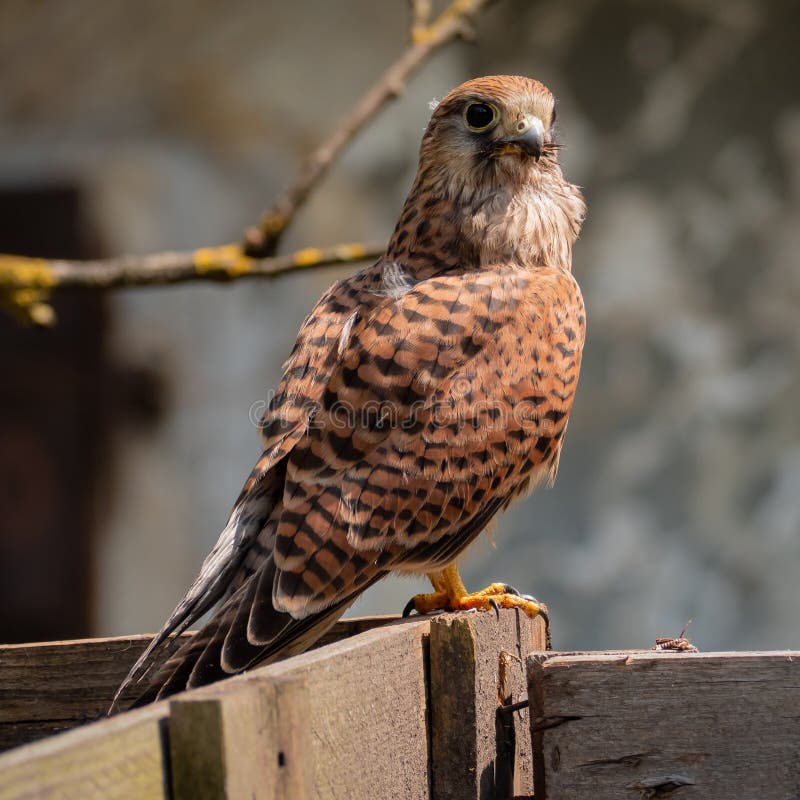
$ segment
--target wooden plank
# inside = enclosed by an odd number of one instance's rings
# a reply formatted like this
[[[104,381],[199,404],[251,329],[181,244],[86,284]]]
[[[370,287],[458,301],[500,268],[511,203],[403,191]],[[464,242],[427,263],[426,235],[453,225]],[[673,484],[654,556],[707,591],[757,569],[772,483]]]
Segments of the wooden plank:
[[[431,730],[433,775],[433,796],[438,800],[470,800],[532,794],[533,783],[528,711],[524,708],[508,713],[497,711],[501,706],[513,704],[526,696],[527,688],[524,660],[528,652],[545,648],[545,627],[542,619],[532,620],[515,610],[503,610],[498,620],[494,613],[442,615],[433,619],[430,635]]]
[[[305,683],[290,678],[285,680],[252,680],[242,685],[224,687],[213,697],[195,698],[190,692],[170,704],[170,743],[174,800],[202,800],[206,798],[247,798],[251,800],[304,800],[311,797],[311,772],[308,761],[310,750],[310,720]]]
[[[621,798],[702,798],[706,800],[793,800],[800,796],[800,653],[786,651],[766,653],[657,653],[569,655],[533,655],[527,660],[536,774],[536,797],[557,800]]]
[[[304,688],[301,707],[296,705],[297,696],[283,706],[301,728],[299,717],[304,715],[308,738],[305,745],[290,742],[293,752],[303,751],[292,763],[303,768],[302,776],[311,797],[327,800],[394,797],[412,800],[430,799],[427,679],[427,638],[431,620],[413,617],[250,672],[221,684],[177,695],[173,703],[214,698],[224,685],[225,691],[239,692],[240,688],[295,680]],[[274,746],[267,744],[268,760],[273,763]],[[218,725],[219,719],[207,718],[205,722]]]
[[[177,798],[231,797],[342,798],[400,797],[423,800],[431,796],[428,638],[432,624],[447,629],[446,618],[416,618],[391,624],[226,681],[23,748],[0,757],[1,800],[29,797],[166,797],[170,783]],[[512,612],[503,612],[499,621],[491,614],[460,616],[472,638],[472,690],[465,705],[472,708],[475,763],[482,758],[487,769],[496,776],[498,731],[515,740],[505,747],[519,779],[530,773],[519,766],[524,757],[524,737],[506,725],[497,726],[497,705],[519,697],[519,658],[530,649],[543,646],[543,629]],[[452,664],[451,678],[455,680],[462,665]],[[439,660],[438,675],[445,677],[445,661]],[[513,774],[508,785],[517,793]],[[454,729],[452,744],[460,741]]]
[[[0,646],[0,751],[36,740],[104,717],[117,688],[134,662],[151,640],[151,635],[132,636],[45,643]],[[396,615],[342,619],[321,639],[317,647],[396,621]],[[134,688],[129,695],[131,700],[136,693]]]
[[[0,800],[47,800],[52,797],[62,800],[168,800],[170,796],[166,778],[168,774],[167,755],[163,740],[167,705],[161,703],[41,742],[0,755]]]
[[[132,664],[150,640],[149,636],[140,636],[22,645],[0,646],[0,750],[11,748],[104,717],[116,690]]]
[[[265,677],[293,677],[306,683],[311,725],[310,772],[314,797],[320,800],[349,800],[353,798],[401,797],[408,800],[429,800],[429,760],[427,678],[427,638],[430,622],[424,618],[398,622],[264,668]]]
[[[252,797],[244,788],[256,785],[258,753],[267,753],[268,760],[279,767],[275,784],[284,797],[303,799],[306,787],[313,787],[307,796],[332,798],[384,796],[380,786],[399,787],[400,797],[428,798],[428,758],[425,638],[430,623],[425,619],[391,624],[241,676],[115,717],[0,755],[0,800],[55,797],[88,799],[171,798],[170,708],[185,710],[191,702],[232,694],[222,705],[222,716],[207,712],[197,720],[207,730],[217,725],[222,737],[200,745],[221,764],[233,774],[226,787],[232,797]],[[177,754],[182,758],[192,733],[190,714],[175,726]],[[213,784],[193,797],[215,796]],[[182,792],[190,785],[177,781]],[[251,730],[250,723],[268,730]],[[261,688],[260,697],[250,692]]]

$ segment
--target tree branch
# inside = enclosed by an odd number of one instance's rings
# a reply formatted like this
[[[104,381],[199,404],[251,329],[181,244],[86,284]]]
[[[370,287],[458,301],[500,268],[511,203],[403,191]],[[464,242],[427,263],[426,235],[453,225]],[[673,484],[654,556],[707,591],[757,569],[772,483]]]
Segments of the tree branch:
[[[452,0],[431,23],[432,0],[411,0],[411,40],[407,48],[362,97],[326,141],[305,159],[294,182],[263,217],[260,227],[248,229],[243,245],[231,244],[185,252],[169,252],[143,256],[126,256],[90,261],[49,260],[0,254],[0,305],[22,319],[40,325],[54,325],[56,315],[47,300],[52,290],[71,287],[100,289],[104,288],[161,285],[200,280],[230,280],[247,277],[275,276],[297,270],[378,258],[384,251],[383,245],[343,244],[324,249],[310,248],[288,255],[274,256],[279,240],[299,209],[348,144],[380,111],[387,103],[401,94],[408,79],[432,54],[455,39],[472,37],[472,19],[496,0]]]
[[[289,254],[266,258],[253,258],[245,254],[240,245],[232,244],[183,252],[168,252],[144,256],[125,256],[87,261],[49,260],[13,255],[0,255],[0,297],[7,308],[39,325],[48,325],[56,321],[52,310],[45,300],[52,290],[63,288],[104,289],[120,287],[162,285],[201,280],[229,281],[242,278],[273,277],[296,271],[329,265],[360,262],[377,258],[384,253],[385,243],[348,243],[325,248],[308,248]]]
[[[421,32],[428,26],[432,10],[432,0],[410,0],[410,9],[411,15],[410,30],[412,43],[422,36]]]
[[[401,94],[408,79],[434,52],[457,38],[470,37],[472,19],[495,0],[453,0],[432,23],[426,25],[430,12],[430,3],[425,0],[412,0],[411,43],[398,59],[360,99],[350,113],[321,145],[305,159],[295,181],[264,215],[258,228],[251,228],[246,232],[244,248],[249,255],[262,256],[274,253],[280,238],[313,189],[348,144],[379,112],[389,102]]]

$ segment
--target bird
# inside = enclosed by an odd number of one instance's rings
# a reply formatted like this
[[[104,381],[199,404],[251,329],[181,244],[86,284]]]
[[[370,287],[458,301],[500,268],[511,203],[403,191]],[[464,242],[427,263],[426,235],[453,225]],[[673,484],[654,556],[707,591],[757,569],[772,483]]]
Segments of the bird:
[[[406,610],[419,613],[512,607],[534,617],[543,610],[538,602],[499,582],[470,594],[460,577],[455,560],[503,509],[541,484],[554,481],[578,379],[586,326],[585,304],[571,268],[572,254],[587,209],[580,189],[563,177],[555,131],[555,97],[541,82],[524,76],[487,76],[466,81],[435,104],[421,142],[418,171],[384,255],[368,267],[333,284],[306,318],[260,423],[263,452],[241,490],[226,525],[188,591],[126,677],[111,708],[136,687],[136,707],[308,649],[366,589],[390,573],[428,574],[434,591],[413,596]],[[215,609],[205,625],[180,645],[172,640],[208,610]]]

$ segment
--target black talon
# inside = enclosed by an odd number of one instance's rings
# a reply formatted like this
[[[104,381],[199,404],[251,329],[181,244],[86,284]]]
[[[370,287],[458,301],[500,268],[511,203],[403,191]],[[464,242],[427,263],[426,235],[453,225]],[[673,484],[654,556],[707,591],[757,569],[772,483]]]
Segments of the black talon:
[[[548,652],[552,650],[552,643],[550,621],[549,613],[546,606],[537,602],[540,607],[539,612],[539,616],[543,619],[545,626],[545,648]]]
[[[500,617],[500,607],[494,598],[490,597],[488,601],[494,610],[498,621]]]
[[[406,618],[410,616],[412,612],[416,610],[414,597],[412,597],[408,602],[404,608],[402,612],[402,618]]]
[[[509,584],[503,584],[503,593],[515,596],[521,596],[521,593],[513,586]]]
[[[549,631],[550,626],[550,622],[549,615],[545,607],[540,604],[538,616],[542,618],[545,624],[547,630]]]

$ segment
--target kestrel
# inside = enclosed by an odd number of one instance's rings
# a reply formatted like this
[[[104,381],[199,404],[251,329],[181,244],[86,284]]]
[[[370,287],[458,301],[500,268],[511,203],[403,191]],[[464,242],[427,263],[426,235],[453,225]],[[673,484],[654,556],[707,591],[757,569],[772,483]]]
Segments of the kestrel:
[[[434,592],[414,597],[409,606],[419,611],[518,607],[533,617],[540,606],[501,583],[470,595],[460,579],[454,560],[511,501],[555,476],[578,377],[586,316],[579,288],[571,273],[572,250],[586,210],[580,189],[564,180],[553,135],[554,97],[542,83],[523,77],[499,76],[474,79],[451,91],[434,109],[421,144],[418,173],[384,256],[371,266],[333,285],[304,321],[278,387],[260,424],[264,449],[235,504],[227,524],[191,587],[131,672],[119,693],[135,680],[144,690],[136,705],[217,680],[307,648],[329,628],[365,589],[392,571],[429,574]],[[157,659],[163,645],[216,604],[220,604],[208,623],[168,659]]]

